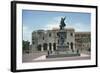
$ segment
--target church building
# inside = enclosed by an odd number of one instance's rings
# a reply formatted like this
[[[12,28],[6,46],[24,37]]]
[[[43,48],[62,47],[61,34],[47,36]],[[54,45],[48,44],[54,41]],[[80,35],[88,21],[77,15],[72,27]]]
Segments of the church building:
[[[48,30],[41,30],[33,31],[32,34],[32,51],[56,51],[57,49],[58,44],[59,42],[58,38],[59,38],[57,33],[59,32],[59,29],[55,28],[56,29]],[[73,51],[77,50],[81,50],[80,51],[83,49],[86,50],[84,49],[89,50],[91,49],[91,40],[90,42],[91,37],[91,33],[89,32],[75,32],[75,29],[73,28],[65,28],[64,30],[66,37],[64,41],[66,41],[63,43],[67,45],[66,50],[75,50]]]

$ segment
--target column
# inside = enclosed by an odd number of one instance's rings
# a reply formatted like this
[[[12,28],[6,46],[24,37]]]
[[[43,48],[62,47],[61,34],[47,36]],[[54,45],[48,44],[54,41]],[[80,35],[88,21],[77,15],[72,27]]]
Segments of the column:
[[[68,48],[71,52],[71,43],[69,41],[69,48]]]
[[[73,44],[73,48],[75,52],[76,50],[75,45],[75,41]]]
[[[47,51],[49,51],[49,44],[47,44]]]
[[[45,51],[43,49],[43,45],[41,45],[41,51]]]
[[[54,51],[52,42],[51,45],[51,50]]]

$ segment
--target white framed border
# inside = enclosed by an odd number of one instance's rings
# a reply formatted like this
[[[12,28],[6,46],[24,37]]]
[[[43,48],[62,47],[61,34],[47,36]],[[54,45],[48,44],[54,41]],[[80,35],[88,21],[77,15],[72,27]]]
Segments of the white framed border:
[[[48,68],[63,67],[68,67],[83,66],[92,65],[96,65],[96,44],[93,43],[96,43],[96,34],[95,36],[96,32],[96,10],[95,8],[81,7],[75,7],[67,6],[69,7],[65,6],[58,6],[46,5],[42,5],[32,4],[34,5],[30,4],[17,4],[16,7],[16,18],[17,16],[16,21],[16,29],[17,27],[16,31],[17,33],[15,34],[17,34],[16,38],[17,36],[16,40],[17,44],[16,42],[16,69],[18,70],[29,69],[33,69]],[[91,33],[92,31],[91,36],[91,48],[92,46],[91,51],[91,59],[89,60],[69,61],[65,62],[67,61],[62,61],[46,62],[39,62],[35,63],[37,62],[33,63],[35,62],[31,63],[22,63],[22,48],[21,50],[22,46],[22,9],[33,10],[40,10],[51,11],[55,11],[70,12],[82,12],[91,13]]]

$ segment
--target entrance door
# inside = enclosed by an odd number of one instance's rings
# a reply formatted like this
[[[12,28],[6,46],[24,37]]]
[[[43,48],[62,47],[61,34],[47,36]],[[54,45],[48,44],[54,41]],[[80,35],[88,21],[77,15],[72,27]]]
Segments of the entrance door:
[[[47,50],[47,45],[48,47],[47,43],[44,43],[43,45],[43,49],[46,50]]]
[[[50,47],[52,46],[50,42],[49,45],[49,50],[53,49]]]
[[[56,43],[53,43],[53,49],[56,50]]]
[[[38,51],[41,51],[41,45],[38,45],[37,49],[38,47]]]

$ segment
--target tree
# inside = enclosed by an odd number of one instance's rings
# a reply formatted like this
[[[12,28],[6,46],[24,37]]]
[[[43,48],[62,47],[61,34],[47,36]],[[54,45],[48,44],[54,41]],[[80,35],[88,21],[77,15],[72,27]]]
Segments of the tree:
[[[25,52],[29,53],[29,48],[30,42],[28,41],[23,40],[22,44],[23,44],[22,48],[23,46],[23,52]]]

